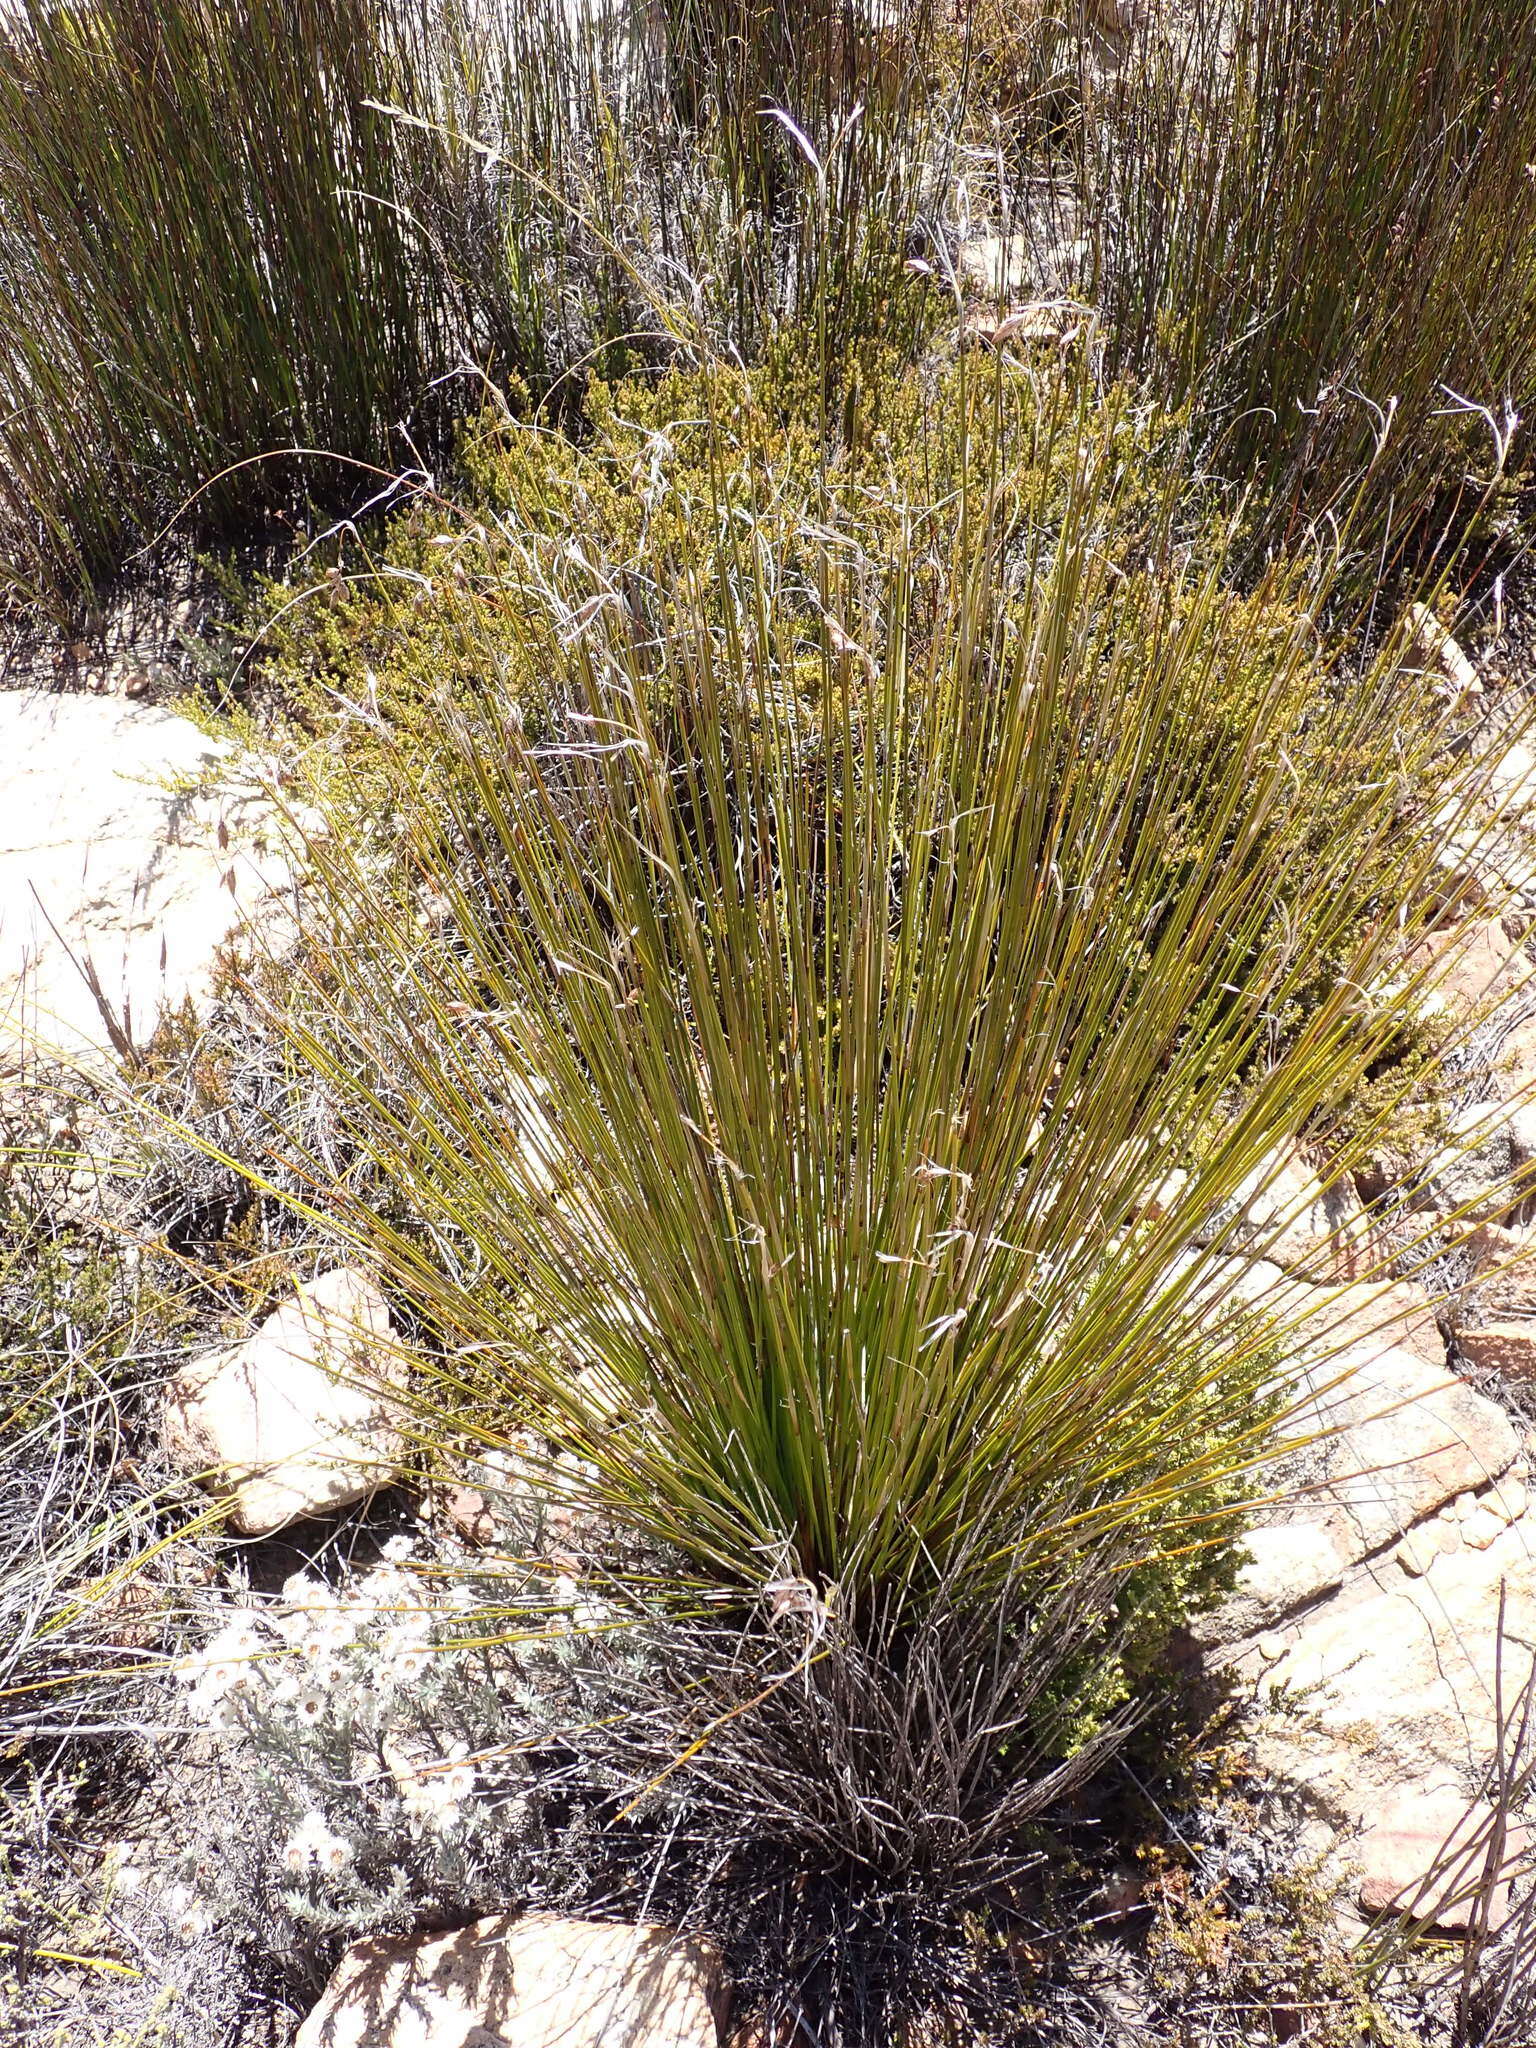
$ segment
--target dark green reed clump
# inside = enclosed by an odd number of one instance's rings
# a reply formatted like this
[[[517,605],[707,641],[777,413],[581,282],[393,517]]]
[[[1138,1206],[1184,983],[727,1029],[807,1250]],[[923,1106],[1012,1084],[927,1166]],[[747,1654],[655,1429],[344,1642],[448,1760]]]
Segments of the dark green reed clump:
[[[1148,35],[1140,54],[1105,104],[1092,180],[1097,284],[1111,350],[1121,364],[1150,374],[1166,397],[1196,401],[1225,474],[1262,477],[1273,533],[1297,515],[1350,502],[1365,468],[1373,541],[1477,508],[1505,458],[1519,466],[1516,419],[1536,397],[1536,128],[1528,82],[1536,51],[1536,8],[1527,0],[1431,0],[1415,6],[1355,0],[1237,0]]]
[[[589,364],[618,370],[712,337],[752,354],[785,316],[815,316],[829,365],[852,336],[920,330],[920,289],[902,271],[906,231],[918,217],[929,128],[915,38],[851,39],[832,28],[774,59],[752,38],[645,8],[464,8],[452,0],[203,0],[29,0],[0,30],[0,520],[12,597],[66,594],[103,575],[195,491],[199,530],[229,529],[263,507],[318,495],[355,505],[368,491],[323,454],[395,466],[442,453],[454,411],[483,402],[483,372],[571,393]],[[322,453],[255,463],[279,449]]]

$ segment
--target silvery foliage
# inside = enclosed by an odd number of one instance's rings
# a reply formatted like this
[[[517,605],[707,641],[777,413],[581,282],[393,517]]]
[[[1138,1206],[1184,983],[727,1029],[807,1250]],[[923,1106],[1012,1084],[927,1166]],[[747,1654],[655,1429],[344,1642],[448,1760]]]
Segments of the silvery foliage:
[[[552,1754],[585,1717],[594,1663],[642,1659],[607,1628],[613,1612],[568,1577],[492,1568],[448,1584],[441,1573],[409,1565],[410,1542],[395,1538],[375,1569],[332,1588],[302,1573],[287,1581],[278,1608],[242,1607],[181,1670],[188,1714],[213,1744],[223,1790],[182,1855],[180,1877],[206,1912],[270,1955],[327,1957],[344,1938],[457,1920],[560,1890],[559,1870],[572,1861],[571,1815],[548,1816]]]

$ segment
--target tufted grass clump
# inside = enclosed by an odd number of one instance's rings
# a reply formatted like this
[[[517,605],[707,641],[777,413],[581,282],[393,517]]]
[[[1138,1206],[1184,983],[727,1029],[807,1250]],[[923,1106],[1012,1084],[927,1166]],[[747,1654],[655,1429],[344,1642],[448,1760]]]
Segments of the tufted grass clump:
[[[534,725],[544,718],[552,632],[508,602],[508,581],[528,545],[554,560],[579,553],[639,573],[653,556],[687,553],[698,517],[717,522],[734,508],[781,566],[783,591],[805,622],[817,621],[818,507],[851,533],[871,560],[902,541],[908,503],[925,499],[947,533],[963,490],[986,487],[989,439],[1000,400],[1038,513],[1057,526],[1073,486],[1073,441],[1051,428],[1059,403],[1053,375],[1042,381],[1034,365],[1003,357],[987,377],[955,359],[914,367],[890,343],[867,339],[842,361],[840,402],[831,420],[823,420],[821,336],[812,322],[785,327],[753,368],[729,362],[588,382],[580,412],[561,433],[515,389],[462,423],[456,447],[457,489],[415,489],[380,528],[349,534],[252,590],[231,589],[241,671],[222,703],[237,703],[246,677],[258,678],[263,696],[363,767],[370,724],[334,710],[369,675],[394,724],[440,718],[440,698],[481,683],[488,663]],[[1103,432],[1118,454],[1117,528],[1128,546],[1136,525],[1153,526],[1188,448],[1188,419],[1137,404],[1123,387],[1106,397]],[[697,565],[711,618],[721,619],[731,586],[728,558],[709,553]],[[1191,546],[1212,530],[1213,504],[1190,490],[1178,509],[1178,533]]]
[[[1352,684],[1320,674],[1305,593],[1272,584],[1268,612],[1231,595],[1115,473],[1117,439],[1063,401],[1037,412],[988,373],[992,414],[954,500],[907,499],[868,548],[847,500],[803,492],[804,552],[779,548],[773,471],[723,469],[668,520],[666,473],[628,559],[509,518],[489,596],[537,660],[544,700],[526,711],[491,663],[401,726],[372,731],[365,799],[345,807],[345,764],[318,791],[346,824],[314,847],[323,961],[290,1029],[324,1078],[349,1145],[378,1167],[419,1230],[360,1213],[328,1177],[325,1193],[452,1352],[443,1392],[476,1422],[536,1410],[599,1472],[606,1505],[743,1590],[785,1575],[856,1617],[895,1597],[922,1602],[963,1554],[979,1576],[1061,1572],[1105,1542],[1192,1520],[1265,1439],[1267,1352],[1251,1344],[1219,1367],[1175,1255],[1281,1139],[1336,1122],[1361,1077],[1402,1043],[1409,1002],[1382,986],[1416,914],[1431,914],[1433,832],[1414,797],[1437,711],[1394,662]],[[1191,1179],[1158,1223],[1138,1224],[1175,1166]]]
[[[154,1698],[167,1584],[159,1551],[164,1503],[155,1498],[157,1452],[145,1441],[144,1416],[168,1359],[185,1343],[191,1323],[179,1277],[132,1255],[122,1239],[122,1160],[104,1157],[99,1103],[82,1096],[67,1136],[46,1135],[11,1104],[0,1128],[0,1750],[19,1780],[46,1757],[60,1764],[102,1728],[124,1732]],[[71,1101],[70,1082],[61,1078],[50,1106]]]
[[[689,557],[692,576],[682,602],[722,626],[734,601],[735,556],[693,549],[697,527],[740,519],[777,566],[777,601],[808,637],[823,629],[819,576],[829,522],[867,564],[910,545],[910,506],[920,502],[933,546],[922,564],[922,607],[936,605],[966,499],[992,490],[1002,431],[1018,506],[1048,540],[1060,531],[1079,484],[1080,437],[1063,428],[1059,372],[1003,355],[982,373],[965,358],[915,368],[888,344],[867,344],[844,362],[844,399],[828,431],[819,422],[819,337],[805,328],[785,330],[756,369],[727,364],[589,385],[577,434],[567,437],[500,404],[464,424],[457,449],[463,497],[421,490],[378,532],[235,598],[244,676],[258,675],[263,698],[326,741],[309,759],[311,776],[339,764],[326,798],[363,817],[392,801],[389,771],[374,785],[379,719],[429,753],[440,747],[444,704],[479,695],[491,670],[535,738],[548,728],[550,679],[564,663],[559,616],[509,602],[530,546],[542,565],[584,557],[621,581],[645,579],[648,615],[662,632],[674,623],[676,579],[655,574],[655,561]],[[1216,490],[1189,480],[1199,423],[1188,411],[1151,408],[1123,385],[1093,398],[1094,459],[1115,482],[1103,516],[1121,561],[1154,544],[1208,565],[1222,561],[1230,533]],[[1221,632],[1248,649],[1208,699],[1192,740],[1216,793],[1221,765],[1250,728],[1258,701],[1279,686],[1288,750],[1319,772],[1341,742],[1337,721],[1313,716],[1323,684],[1291,646],[1313,616],[1273,587],[1227,603]],[[1402,763],[1415,801],[1436,790],[1443,765],[1415,742]],[[1425,679],[1411,673],[1403,684],[1408,727],[1430,710]],[[1315,814],[1301,828],[1288,858],[1304,863],[1329,826]],[[1361,869],[1357,900],[1368,903],[1392,878]],[[1140,601],[1145,581],[1133,576],[1122,587],[1127,608]],[[1314,979],[1325,982],[1342,963],[1319,955]],[[1214,814],[1199,806],[1188,825],[1195,837]],[[1396,1071],[1420,1035],[1407,1029]],[[1323,667],[1344,649],[1325,645]]]
[[[56,6],[36,0],[0,24],[0,257],[9,309],[0,351],[0,487],[16,594],[108,572],[179,500],[207,487],[203,522],[213,526],[302,492],[306,467],[296,460],[225,474],[231,465],[282,447],[376,456],[475,332],[467,285],[431,216],[453,170],[438,144],[416,145],[369,104],[428,87],[427,10],[340,0],[237,4]]]
[[[1477,753],[1451,754],[1452,713],[1390,647],[1366,666],[1320,636],[1327,567],[1272,568],[1257,592],[1228,589],[1224,533],[1166,470],[1135,458],[1148,424],[1079,383],[965,357],[930,410],[884,430],[803,447],[744,372],[624,392],[579,456],[504,424],[479,449],[487,498],[460,521],[419,508],[393,545],[421,551],[316,600],[329,714],[308,797],[330,822],[313,841],[305,955],[270,1010],[308,1125],[274,1129],[264,1181],[375,1263],[424,1348],[416,1426],[425,1456],[503,1449],[530,1429],[674,1600],[707,1616],[632,1729],[627,1784],[688,1792],[686,1835],[758,1885],[802,2005],[873,2041],[921,1994],[901,1955],[931,1957],[957,1914],[993,1908],[1039,1864],[1041,1816],[1095,1773],[1136,1716],[1171,1626],[1220,1586],[1251,1474],[1287,1432],[1286,1317],[1273,1302],[1234,1307],[1227,1218],[1298,1134],[1323,1140],[1344,1172],[1403,1092],[1421,982],[1402,959],[1443,900],[1437,858]],[[458,638],[456,661],[349,673],[338,621],[370,631],[368,590]]]
[[[455,420],[483,405],[486,379],[518,376],[565,405],[592,368],[613,374],[711,343],[756,355],[786,318],[815,318],[830,367],[845,339],[882,332],[916,341],[932,313],[903,263],[944,154],[916,22],[875,49],[834,32],[769,67],[758,38],[731,30],[729,7],[651,11],[615,5],[464,9],[451,0],[236,0],[26,2],[0,21],[0,269],[8,305],[0,345],[0,603],[69,605],[101,588],[178,511],[195,539],[362,505],[401,464],[428,471],[450,450]],[[885,84],[865,90],[877,57]]]

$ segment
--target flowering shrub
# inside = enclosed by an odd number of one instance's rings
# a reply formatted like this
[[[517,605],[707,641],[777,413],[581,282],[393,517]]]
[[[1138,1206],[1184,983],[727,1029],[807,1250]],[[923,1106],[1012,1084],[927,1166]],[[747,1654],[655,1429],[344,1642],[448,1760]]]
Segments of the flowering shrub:
[[[355,1936],[505,1904],[527,1891],[541,1827],[531,1789],[531,1761],[567,1701],[563,1679],[582,1629],[600,1626],[609,1612],[568,1576],[486,1568],[480,1583],[448,1582],[424,1566],[410,1567],[411,1539],[395,1538],[376,1567],[333,1588],[302,1572],[285,1583],[277,1612],[243,1607],[181,1670],[188,1716],[217,1739],[231,1792],[184,1856],[188,1898],[274,1952],[302,1927],[310,1937]]]

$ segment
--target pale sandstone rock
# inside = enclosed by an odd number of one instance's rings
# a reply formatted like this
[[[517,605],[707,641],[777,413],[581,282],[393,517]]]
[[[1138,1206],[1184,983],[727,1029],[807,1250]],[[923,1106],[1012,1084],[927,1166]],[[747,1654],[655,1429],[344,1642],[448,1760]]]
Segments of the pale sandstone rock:
[[[1467,1547],[1476,1550],[1487,1550],[1508,1524],[1505,1520],[1487,1509],[1481,1509],[1466,1520],[1462,1530],[1463,1539]]]
[[[1170,1170],[1145,1198],[1140,1207],[1140,1219],[1148,1221],[1161,1220],[1175,1210],[1183,1198],[1189,1182],[1189,1176],[1183,1169],[1175,1168]]]
[[[1470,1365],[1481,1370],[1495,1370],[1514,1380],[1536,1379],[1536,1318],[1499,1320],[1475,1327],[1462,1327],[1458,1332],[1458,1343]]]
[[[1204,1639],[1229,1641],[1253,1631],[1269,1619],[1279,1619],[1340,1584],[1352,1561],[1337,1531],[1318,1517],[1256,1525],[1244,1538],[1245,1561],[1239,1571],[1233,1596],[1216,1616],[1201,1618],[1200,1625]],[[1220,1624],[1223,1634],[1210,1634]]]
[[[472,1548],[482,1548],[496,1540],[497,1525],[485,1495],[477,1488],[456,1484],[447,1488],[442,1497],[441,1507],[444,1518],[455,1533]]]
[[[1184,1252],[1173,1263],[1172,1274],[1196,1274],[1191,1301],[1213,1328],[1226,1316],[1255,1312],[1271,1320],[1287,1347],[1313,1363],[1313,1385],[1347,1375],[1370,1358],[1389,1351],[1403,1350],[1426,1364],[1443,1369],[1447,1345],[1437,1323],[1437,1305],[1423,1289],[1406,1280],[1316,1285],[1263,1258],[1235,1256],[1223,1258]]]
[[[1441,1552],[1440,1547],[1426,1528],[1411,1530],[1397,1545],[1394,1555],[1405,1572],[1414,1577],[1422,1577],[1429,1571]]]
[[[1507,1414],[1449,1372],[1397,1347],[1350,1352],[1321,1369],[1332,1377],[1340,1367],[1348,1368],[1348,1377],[1316,1386],[1300,1406],[1291,1428],[1328,1432],[1319,1445],[1325,1476],[1313,1489],[1326,1517],[1335,1518],[1348,1532],[1348,1547],[1356,1558],[1380,1548],[1462,1492],[1479,1490],[1505,1473],[1521,1446]]]
[[[1010,302],[1023,294],[1029,275],[1029,238],[1023,234],[1008,235],[987,234],[963,243],[956,260],[957,277],[962,292],[979,297],[993,305]]]
[[[1256,1256],[1310,1280],[1324,1282],[1375,1277],[1382,1257],[1353,1183],[1347,1177],[1324,1185],[1294,1147],[1285,1147],[1261,1162],[1246,1178],[1236,1198],[1237,1220],[1223,1233]]]
[[[1453,832],[1436,848],[1434,858],[1438,873],[1437,893],[1442,916],[1463,918],[1484,912],[1503,917],[1527,906],[1536,894],[1536,862],[1526,831],[1519,822],[1502,816],[1485,823],[1472,822]]]
[[[1475,668],[1451,633],[1425,604],[1416,602],[1409,605],[1406,615],[1412,653],[1424,664],[1425,669],[1435,671],[1443,681],[1447,696],[1454,702],[1481,696],[1482,686]]]
[[[1304,1397],[1283,1426],[1285,1435],[1305,1447],[1281,1460],[1270,1477],[1277,1491],[1303,1489],[1244,1539],[1248,1559],[1239,1570],[1233,1593],[1214,1614],[1198,1618],[1195,1632],[1204,1645],[1232,1644],[1302,1609],[1337,1587],[1361,1561],[1416,1531],[1403,1568],[1428,1572],[1450,1539],[1430,1532],[1418,1537],[1416,1526],[1462,1494],[1477,1492],[1506,1474],[1521,1445],[1505,1412],[1445,1370],[1396,1347],[1358,1348],[1303,1375]]]
[[[1080,311],[1070,304],[1044,301],[1035,301],[1011,308],[1002,318],[977,307],[966,314],[961,331],[962,341],[981,343],[998,351],[1013,344],[1019,347],[1030,345],[1059,349],[1078,336],[1081,326]]]
[[[1398,1347],[1433,1365],[1444,1366],[1447,1345],[1438,1325],[1436,1307],[1423,1289],[1405,1280],[1311,1289],[1287,1301],[1289,1311],[1306,1317],[1298,1333],[1311,1350],[1329,1354],[1368,1345],[1376,1349]]]
[[[583,1922],[542,1914],[493,1916],[449,1935],[360,1942],[341,1960],[320,2002],[300,2028],[293,2048],[718,2048],[725,2006],[719,1958],[710,1944],[654,1925],[626,1926]]]
[[[516,1155],[512,1163],[514,1178],[524,1192],[534,1199],[551,1199],[560,1191],[568,1176],[568,1162],[565,1148],[547,1106],[548,1086],[540,1076],[511,1076],[505,1084],[515,1124]]]
[[[1481,917],[1429,935],[1408,959],[1410,970],[1432,969],[1435,978],[1432,993],[1445,999],[1448,1015],[1462,1018],[1490,1008],[1518,991],[1531,977],[1533,963],[1518,932],[1511,933],[1499,919]]]
[[[1517,743],[1507,749],[1489,768],[1490,794],[1507,814],[1519,815],[1536,806],[1536,752],[1523,744]]]
[[[1179,1253],[1169,1266],[1170,1283],[1188,1284],[1188,1310],[1214,1331],[1230,1319],[1261,1315],[1287,1330],[1315,1298],[1315,1290],[1267,1260],[1242,1256],[1224,1257],[1208,1251]]]
[[[1511,1418],[1450,1373],[1397,1347],[1362,1346],[1341,1360],[1303,1362],[1306,1399],[1292,1427],[1303,1437],[1308,1422],[1327,1435],[1280,1463],[1274,1481],[1302,1489],[1247,1539],[1250,1556],[1225,1607],[1199,1626],[1200,1639],[1226,1669],[1252,1685],[1264,1714],[1254,1741],[1255,1761],[1337,1831],[1378,1824],[1375,1878],[1360,1894],[1371,1910],[1384,1909],[1425,1870],[1422,1808],[1411,1824],[1383,1812],[1382,1799],[1404,1788],[1452,1795],[1461,1813],[1498,1752],[1498,1688],[1508,1706],[1529,1674],[1536,1637],[1536,1569],[1525,1522],[1527,1457]],[[1432,1918],[1454,1927],[1452,1908],[1433,1894]],[[1339,1383],[1329,1377],[1350,1360],[1354,1369]],[[1498,1637],[1501,1596],[1506,1604],[1504,1642]],[[1403,1857],[1419,1864],[1403,1876]]]
[[[95,1066],[111,1055],[113,1040],[81,967],[90,964],[115,1023],[142,1046],[163,1012],[207,996],[218,949],[236,926],[290,884],[289,828],[262,795],[220,786],[234,751],[172,711],[115,698],[0,692],[0,1067],[20,1062],[29,1043]]]
[[[1231,1667],[1257,1685],[1259,1699],[1275,1706],[1255,1740],[1256,1760],[1338,1824],[1372,1820],[1383,1789],[1421,1781],[1451,1787],[1476,1784],[1498,1750],[1498,1622],[1501,1589],[1506,1601],[1503,1689],[1506,1703],[1516,1696],[1530,1671],[1531,1645],[1536,1642],[1536,1563],[1520,1525],[1502,1528],[1487,1548],[1437,1556],[1424,1576],[1408,1577],[1392,1559],[1373,1558],[1357,1569],[1342,1589],[1299,1619],[1284,1658],[1265,1662],[1256,1650],[1235,1653]]]
[[[1416,1177],[1415,1205],[1441,1216],[1454,1218],[1468,1232],[1476,1224],[1505,1222],[1536,1186],[1536,1105],[1490,1101],[1469,1105],[1448,1119],[1448,1140]]]
[[[1500,1843],[1494,1840],[1494,1810],[1486,1801],[1469,1801],[1453,1791],[1414,1786],[1386,1795],[1374,1820],[1347,1852],[1358,1873],[1358,1902],[1366,1914],[1395,1913],[1446,1932],[1465,1931],[1475,1924],[1480,1893],[1490,1887],[1487,1926],[1495,1932],[1507,1922],[1511,1907],[1511,1880],[1527,1866],[1530,1842],[1528,1829],[1513,1827]]]
[[[1473,1266],[1473,1277],[1460,1294],[1457,1311],[1463,1311],[1473,1302],[1496,1317],[1505,1314],[1522,1315],[1536,1313],[1536,1232],[1529,1228],[1511,1228],[1495,1224],[1483,1224],[1466,1240],[1465,1251]]]
[[[1185,1252],[1173,1263],[1176,1271],[1197,1273],[1193,1296],[1214,1311],[1226,1308],[1241,1312],[1262,1304],[1266,1312],[1289,1312],[1293,1304],[1304,1304],[1312,1298],[1305,1284],[1292,1279],[1282,1268],[1270,1261],[1250,1256],[1214,1257]]]
[[[1484,1497],[1483,1505],[1490,1511],[1498,1515],[1506,1525],[1519,1520],[1525,1515],[1528,1505],[1528,1489],[1523,1480],[1510,1474],[1491,1489]]]
[[[164,1420],[165,1444],[177,1468],[229,1503],[231,1525],[244,1534],[266,1534],[303,1515],[321,1513],[363,1498],[394,1477],[403,1446],[397,1395],[403,1382],[403,1360],[393,1341],[389,1312],[381,1294],[365,1275],[343,1267],[299,1286],[295,1298],[273,1311],[248,1338],[185,1365],[169,1383]]]

